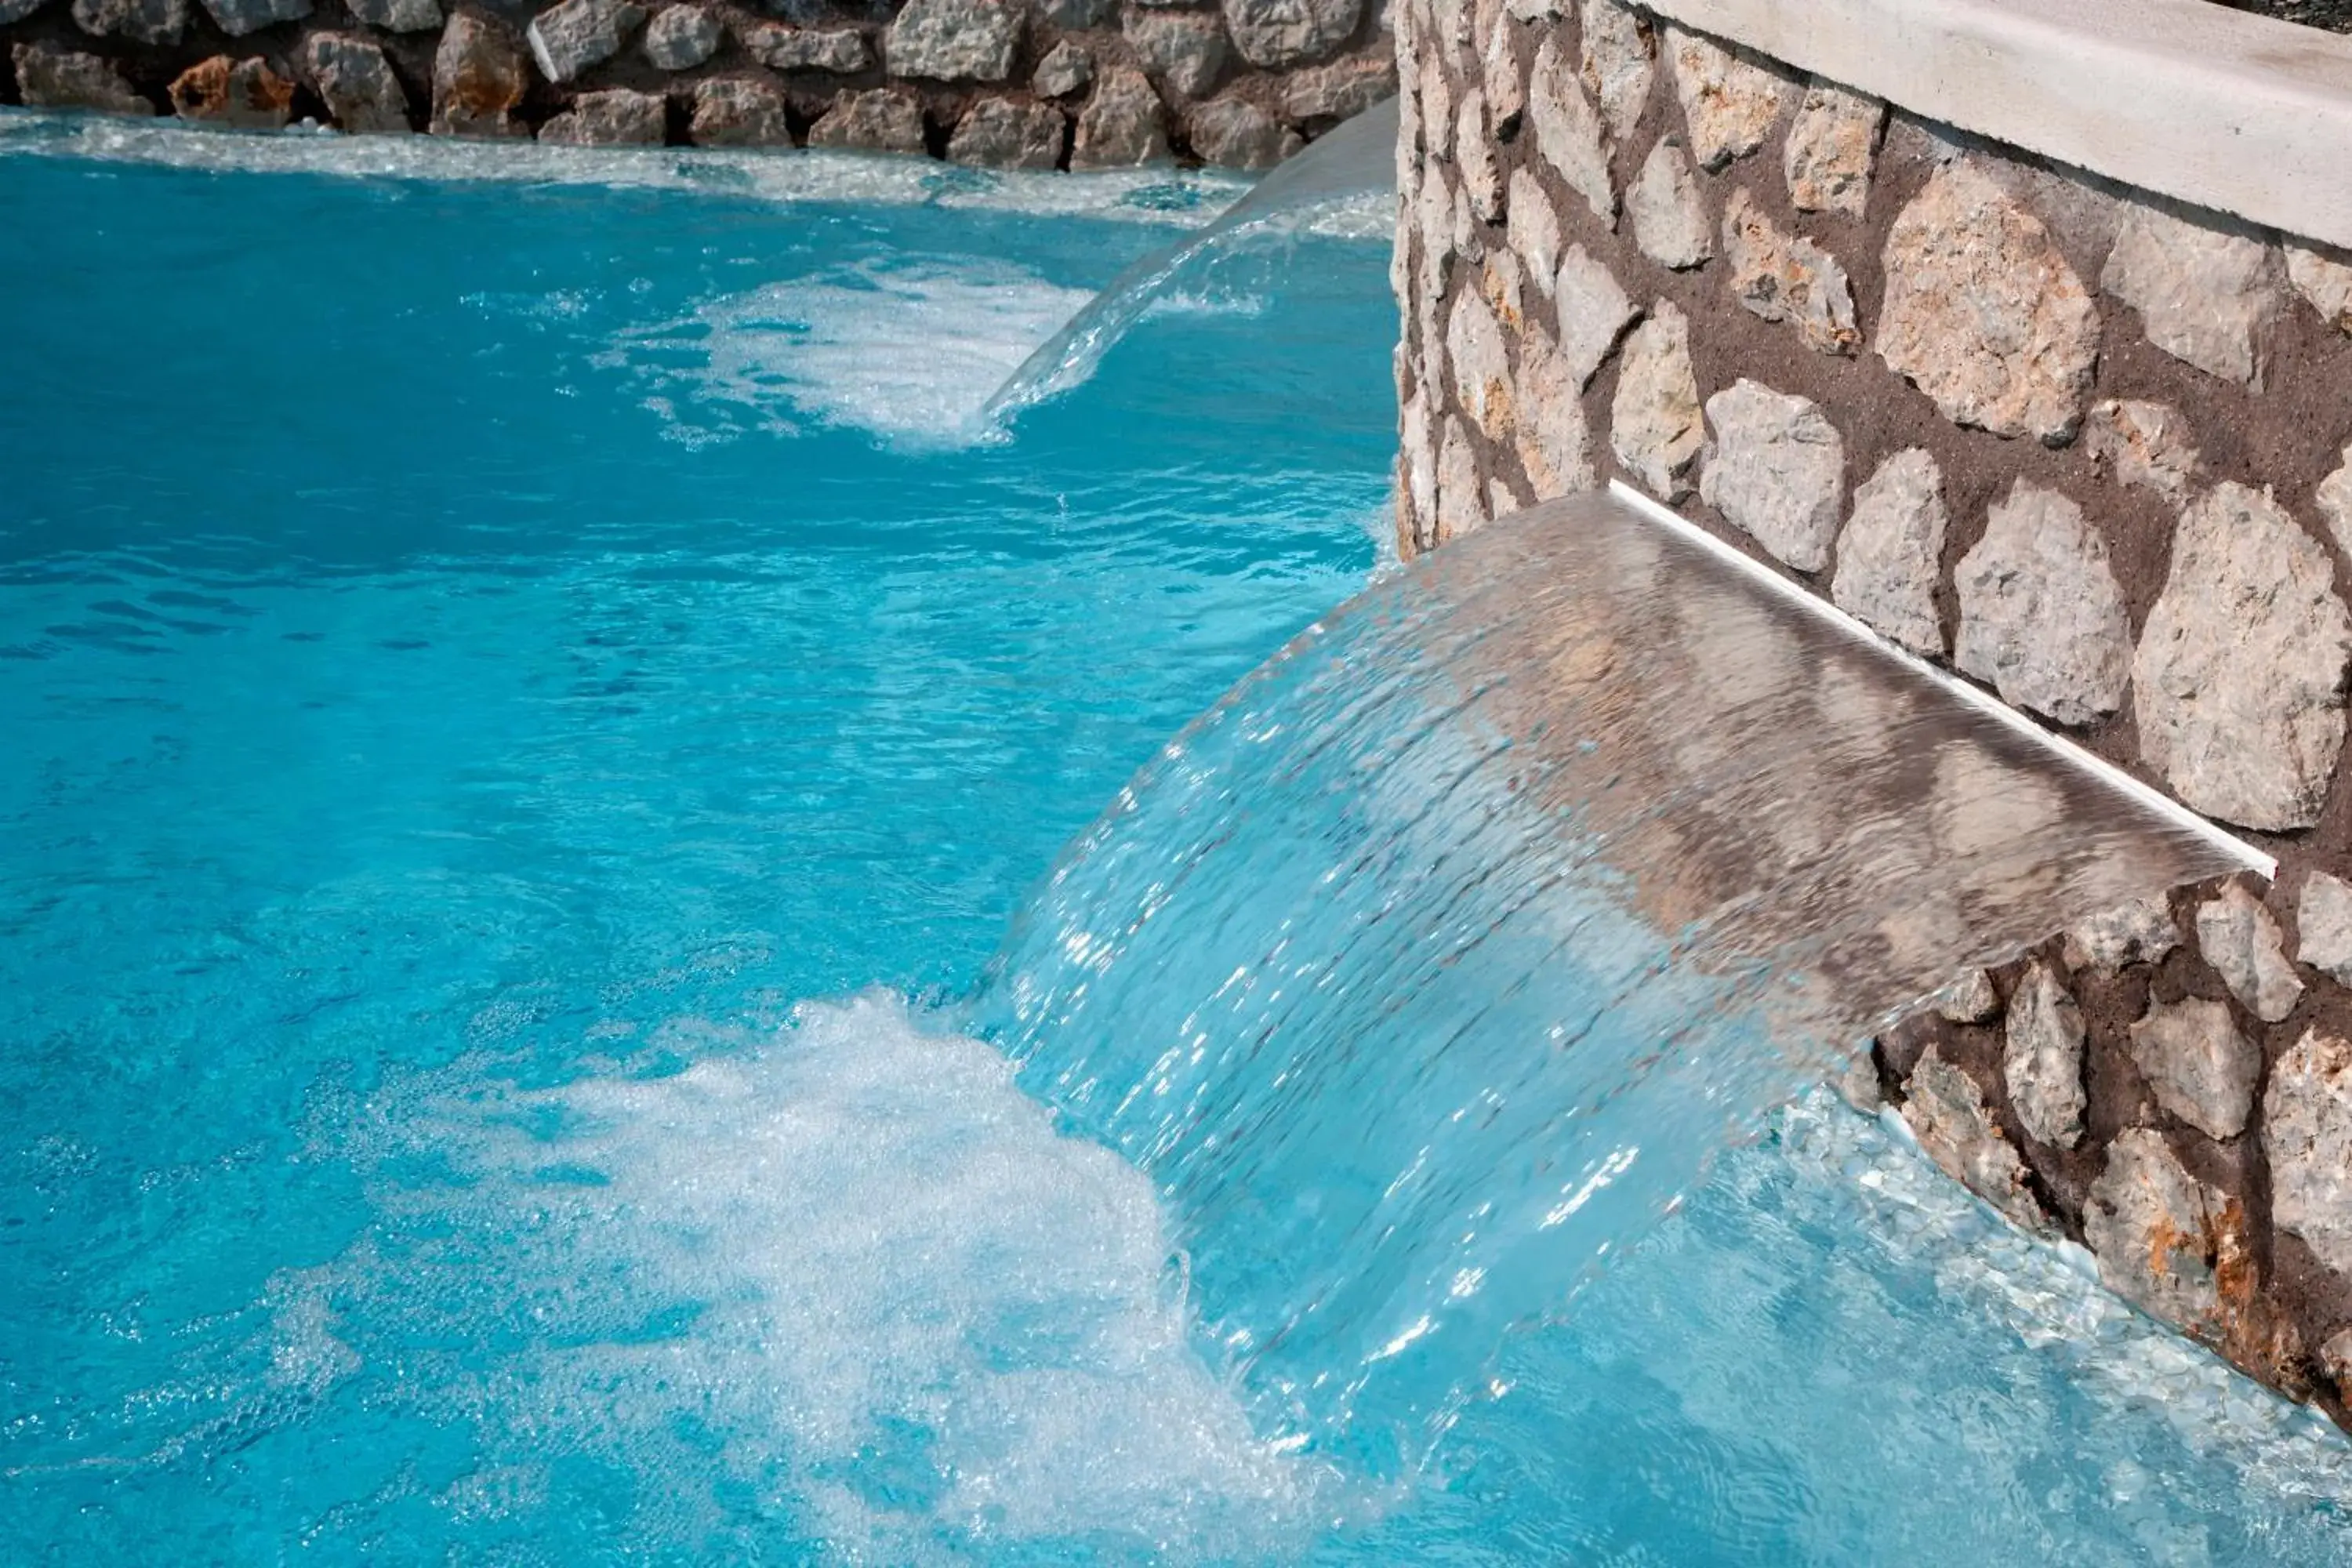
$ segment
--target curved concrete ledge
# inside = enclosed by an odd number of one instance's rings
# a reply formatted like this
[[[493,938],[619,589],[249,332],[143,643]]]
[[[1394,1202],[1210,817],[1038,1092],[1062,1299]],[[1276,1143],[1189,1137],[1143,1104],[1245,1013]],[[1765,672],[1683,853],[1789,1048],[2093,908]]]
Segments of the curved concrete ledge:
[[[1953,126],[2151,191],[2332,245],[2352,247],[2352,38],[2227,9],[2206,0],[1645,0],[1655,13]]]

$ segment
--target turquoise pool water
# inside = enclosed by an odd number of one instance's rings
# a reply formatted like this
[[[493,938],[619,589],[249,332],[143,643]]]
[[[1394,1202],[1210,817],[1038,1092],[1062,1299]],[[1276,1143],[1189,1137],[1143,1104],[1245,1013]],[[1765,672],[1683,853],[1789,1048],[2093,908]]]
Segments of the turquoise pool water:
[[[2059,1260],[2009,1241],[1874,1124],[1822,1105],[1793,1110],[1585,1296],[1574,1321],[1440,1371],[1480,1391],[1417,1466],[1380,1461],[1381,1436],[1291,1426],[1203,1330],[1187,1270],[1204,1223],[1101,1145],[986,1037],[992,999],[969,997],[1029,887],[1167,738],[1375,568],[1393,436],[1384,248],[1323,237],[1196,279],[1139,324],[1084,388],[997,433],[974,423],[996,382],[1106,278],[1231,191],[1166,179],[987,184],[839,160],[548,160],[514,180],[466,149],[376,177],[270,170],[354,153],[152,132],[63,135],[9,116],[0,162],[0,1563],[922,1562],[2320,1563],[2344,1560],[2345,1445],[2109,1305]]]

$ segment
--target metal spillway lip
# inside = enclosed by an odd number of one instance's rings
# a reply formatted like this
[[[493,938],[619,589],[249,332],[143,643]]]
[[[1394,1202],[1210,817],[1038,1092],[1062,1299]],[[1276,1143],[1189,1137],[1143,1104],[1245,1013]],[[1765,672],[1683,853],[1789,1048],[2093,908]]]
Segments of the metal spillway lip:
[[[1895,643],[1830,600],[1808,591],[1619,479],[1607,487],[1611,495],[1642,516],[1694,544],[1768,590],[1906,668],[1947,693],[2035,743],[2063,763],[2086,774],[2211,845],[2267,879],[2276,879],[2276,858],[2074,742],[2047,730],[1996,697]]]

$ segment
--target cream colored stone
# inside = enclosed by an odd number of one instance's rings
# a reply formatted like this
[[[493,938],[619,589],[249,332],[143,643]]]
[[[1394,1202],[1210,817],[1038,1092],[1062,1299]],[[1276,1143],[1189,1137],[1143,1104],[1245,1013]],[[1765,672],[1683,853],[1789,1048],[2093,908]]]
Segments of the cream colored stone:
[[[2147,401],[2106,399],[2093,405],[2084,430],[2084,446],[2093,459],[2106,467],[2120,483],[2150,489],[2178,506],[2187,501],[2201,461],[2183,415],[2168,405]]]
[[[2346,737],[2345,685],[2352,666],[2352,618],[2334,587],[2334,565],[2324,547],[2301,530],[2271,496],[2227,481],[2187,509],[2176,534],[2168,579],[2147,620],[2134,661],[2135,710],[2142,757],[2190,807],[2258,831],[2290,831],[2315,823]]]
[[[2352,447],[2344,451],[2342,465],[2319,483],[2315,497],[2319,511],[2338,548],[2348,556],[2352,556]]]
[[[1458,405],[1489,440],[1507,440],[1512,433],[1514,399],[1507,350],[1496,314],[1480,290],[1465,288],[1457,294],[1449,319],[1445,341],[1454,389]]]
[[[1823,353],[1850,353],[1861,341],[1849,283],[1842,265],[1811,240],[1780,231],[1744,189],[1735,190],[1727,205],[1722,239],[1732,294],[1748,311],[1768,321],[1792,323],[1807,347]]]
[[[2005,700],[2069,725],[2083,725],[2119,709],[2127,687],[2131,648],[2124,597],[2111,568],[2106,542],[2070,499],[2021,479],[1990,511],[1986,534],[1960,561],[1954,578],[1960,616],[1955,658],[1962,671],[1992,684]]]
[[[1700,166],[1713,171],[1758,150],[1779,115],[1787,81],[1780,75],[1706,37],[1675,26],[1666,27],[1666,46],[1675,88],[1688,126],[1691,149]]]
[[[1691,493],[1689,475],[1705,440],[1698,390],[1689,356],[1689,320],[1676,305],[1661,299],[1628,340],[1612,410],[1611,447],[1618,458],[1657,499],[1672,503]]]
[[[1514,170],[1507,186],[1508,242],[1524,265],[1529,280],[1544,296],[1550,296],[1560,258],[1562,239],[1559,222],[1550,202],[1536,177],[1525,167]]]
[[[2067,932],[2064,949],[2065,963],[2076,971],[2089,967],[2111,977],[2130,962],[2159,963],[2180,944],[2179,932],[2166,898],[2157,895],[2119,904],[2090,918]]]
[[[1646,15],[1621,0],[1580,0],[1580,78],[1598,102],[1610,133],[1621,142],[1632,132],[1648,100],[1655,72],[1656,31]]]
[[[1547,38],[1537,49],[1528,88],[1528,114],[1537,150],[1573,192],[1583,197],[1597,217],[1613,223],[1618,206],[1601,121],[1571,65],[1554,39]]]
[[[1941,656],[1946,647],[1935,598],[1948,522],[1939,468],[1928,452],[1914,447],[1892,455],[1856,491],[1852,514],[1839,541],[1831,595],[1835,603],[1900,645],[1925,655]]]
[[[2284,953],[2283,934],[2271,912],[2240,883],[2232,880],[2215,897],[2199,904],[2194,920],[2200,953],[2241,1003],[2265,1022],[2281,1022],[2292,1011],[2305,988]]]
[[[1587,385],[1641,312],[1605,266],[1580,246],[1570,246],[1561,259],[1553,291],[1558,313],[1559,353],[1580,389]]]
[[[1782,563],[1801,572],[1818,572],[1825,565],[1838,523],[1843,480],[1843,448],[1840,435],[1817,405],[1803,397],[1784,395],[1744,378],[1706,402],[1706,421],[1712,431],[1701,484],[1701,498]]]
[[[2352,884],[2322,870],[2310,872],[2301,892],[2297,910],[2299,942],[2296,957],[2344,984],[2352,984]]]
[[[2109,1145],[2105,1168],[2092,1188],[2083,1214],[2085,1237],[2107,1287],[2156,1317],[2183,1328],[2206,1324],[2220,1308],[2212,1222],[2221,1205],[2221,1194],[2189,1174],[2154,1129],[2129,1128]]]
[[[2326,1267],[2352,1279],[2352,1043],[2312,1030],[2277,1061],[2263,1096],[2263,1142],[2271,1170],[2273,1224],[2303,1239]]]
[[[1887,112],[1885,102],[1816,79],[1805,91],[1784,145],[1784,170],[1792,202],[1800,210],[1834,213],[1858,219],[1865,215],[1875,156]]]
[[[1445,421],[1438,455],[1435,539],[1440,542],[1474,533],[1489,520],[1488,504],[1479,476],[1476,457],[1460,420],[1450,417]]]
[[[1885,248],[1885,292],[1880,315],[1878,351],[1889,368],[1913,381],[1953,422],[2011,437],[2030,435],[2056,445],[2074,436],[2099,349],[2100,318],[2083,285],[2038,220],[1974,163],[1965,159],[1938,170],[1895,222]]]
[[[2151,999],[2146,1015],[2129,1027],[2130,1055],[2164,1110],[2218,1141],[2234,1138],[2245,1130],[2262,1063],[2259,1050],[2239,1032],[2226,1004],[2192,997],[2170,1005]]]
[[[2284,247],[2286,268],[2290,281],[2300,295],[2326,321],[2341,331],[2352,334],[2352,263],[2308,247],[2290,243]]]
[[[1680,139],[1668,135],[1658,140],[1627,194],[1626,205],[1638,247],[1651,259],[1678,271],[1702,266],[1714,255],[1713,232],[1688,155]]]
[[[1595,488],[1599,481],[1593,468],[1590,434],[1577,378],[1547,335],[1532,327],[1520,342],[1519,412],[1515,447],[1538,502]]]
[[[2036,1230],[2044,1229],[2049,1221],[2027,1183],[2025,1168],[2016,1151],[1996,1128],[1979,1087],[1962,1069],[1944,1059],[1932,1044],[1916,1066],[1906,1085],[1907,1097],[1900,1113],[1927,1155],[1938,1166],[2021,1226]]]
[[[2272,329],[2285,307],[2278,261],[2269,247],[2254,237],[2183,218],[2152,205],[2134,203],[2102,274],[2101,289],[2137,309],[2149,340],[2169,354],[2207,372],[2260,391],[2265,382]]]
[[[1483,222],[1498,222],[1504,216],[1505,184],[1496,153],[1496,143],[1488,127],[1486,97],[1475,87],[1464,96],[1458,111],[1455,139],[1456,163],[1465,193],[1469,196],[1473,210]]]

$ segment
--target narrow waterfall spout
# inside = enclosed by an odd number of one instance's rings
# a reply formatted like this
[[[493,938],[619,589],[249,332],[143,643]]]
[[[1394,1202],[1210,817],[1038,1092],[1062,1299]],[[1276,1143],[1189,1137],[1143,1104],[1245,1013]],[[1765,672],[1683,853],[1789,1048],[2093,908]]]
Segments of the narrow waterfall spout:
[[[1557,1313],[1611,1248],[1683,1194],[1727,1137],[1968,966],[2000,960],[2071,920],[2240,863],[2228,847],[2049,751],[1894,657],[1765,592],[1727,563],[1613,496],[1552,502],[1451,546],[1362,595],[1298,638],[1175,742],[1066,859],[1003,952],[985,1007],[1038,1089],[1154,1175],[1184,1219],[1197,1309],[1278,1420],[1372,1458],[1401,1458],[1483,1384],[1475,1370],[1512,1330]]]
[[[1394,150],[1399,123],[1397,101],[1390,98],[1331,132],[1297,156],[1277,167],[1207,227],[1132,263],[1024,362],[988,401],[982,420],[996,423],[1083,384],[1110,349],[1175,279],[1206,258],[1230,251],[1257,237],[1297,231],[1323,216],[1394,194]],[[1389,215],[1383,210],[1376,217],[1384,227]]]

